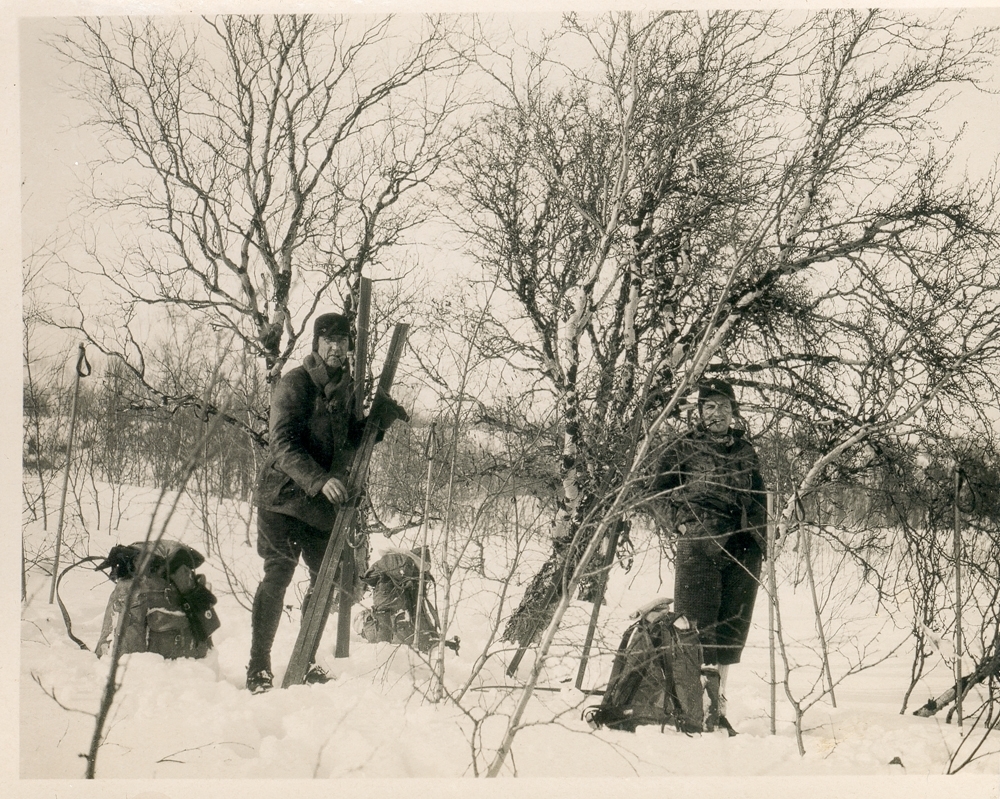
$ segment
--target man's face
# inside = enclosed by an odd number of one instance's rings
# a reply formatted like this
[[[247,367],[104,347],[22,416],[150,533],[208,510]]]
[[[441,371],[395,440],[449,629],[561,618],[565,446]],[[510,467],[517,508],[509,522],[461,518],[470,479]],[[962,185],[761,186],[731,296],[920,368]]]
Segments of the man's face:
[[[349,338],[344,335],[333,335],[329,336],[319,336],[317,343],[317,355],[331,368],[346,368],[348,364],[348,358]]]
[[[733,409],[729,400],[720,396],[710,396],[700,403],[700,413],[702,422],[711,432],[719,434],[727,432],[733,419]]]

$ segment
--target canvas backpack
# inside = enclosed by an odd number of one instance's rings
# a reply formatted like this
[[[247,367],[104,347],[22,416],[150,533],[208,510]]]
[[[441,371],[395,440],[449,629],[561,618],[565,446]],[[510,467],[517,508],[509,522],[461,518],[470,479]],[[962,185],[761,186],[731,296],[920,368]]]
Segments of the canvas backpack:
[[[372,608],[364,610],[360,618],[360,635],[369,642],[388,642],[411,646],[422,652],[429,651],[441,638],[437,612],[428,596],[434,580],[429,571],[430,562],[428,552],[424,551],[424,594],[420,609],[419,640],[415,643],[420,567],[420,549],[411,551],[391,550],[380,557],[361,578],[365,585],[372,589]]]
[[[594,729],[603,727],[632,732],[640,725],[647,724],[665,726],[669,724],[681,731],[690,733],[703,731],[703,690],[701,678],[702,649],[696,627],[682,614],[671,611],[672,599],[659,599],[634,613],[635,620],[624,633],[614,660],[610,677],[600,705],[586,709],[583,715]]]
[[[107,606],[96,654],[100,657],[111,648],[121,615],[128,603],[129,614],[121,634],[120,654],[139,652],[155,652],[166,658],[192,657],[203,658],[212,646],[211,636],[221,625],[214,608],[216,599],[209,589],[203,576],[193,571],[204,562],[204,557],[194,549],[175,541],[161,540],[113,547],[107,558],[96,569],[109,569],[109,578],[116,583]],[[142,576],[137,575],[143,556],[150,553],[148,566]]]

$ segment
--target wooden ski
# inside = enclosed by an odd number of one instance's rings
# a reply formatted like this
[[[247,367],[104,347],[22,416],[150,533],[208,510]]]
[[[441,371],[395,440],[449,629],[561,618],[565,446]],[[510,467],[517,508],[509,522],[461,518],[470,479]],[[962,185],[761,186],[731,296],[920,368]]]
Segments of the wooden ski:
[[[536,623],[526,641],[521,641],[506,670],[507,676],[512,677],[516,674],[520,663],[529,648],[534,642],[534,639],[542,625]],[[548,608],[556,598],[559,590],[560,581],[556,579],[559,573],[557,572],[547,589],[543,597],[542,608]]]
[[[960,690],[962,695],[966,695],[973,686],[985,681],[990,677],[1000,676],[1000,651],[994,651],[992,655],[985,658],[970,674],[962,676],[960,685],[952,685],[938,697],[930,699],[926,704],[914,711],[913,715],[920,717],[930,717],[951,703],[956,702]],[[957,704],[953,712],[957,713]]]
[[[585,639],[581,658],[576,679],[575,686],[578,690],[582,690],[582,686],[601,608],[605,597],[610,571],[615,561],[618,542],[625,520],[619,520],[611,529],[606,539],[607,550],[600,566],[591,617]]]
[[[283,688],[304,683],[310,665],[314,662],[322,634],[331,609],[333,592],[336,585],[336,572],[348,538],[354,528],[358,506],[363,492],[369,464],[380,427],[378,419],[368,417],[360,445],[355,455],[347,484],[348,499],[339,510],[310,599],[303,611],[299,632],[282,683]],[[396,324],[379,382],[377,392],[389,394],[404,346],[409,324]]]
[[[587,664],[598,617],[606,588],[608,572],[614,560],[621,528],[616,525],[610,533],[610,547],[602,561],[599,577],[599,585],[584,646],[575,686],[580,689]],[[511,677],[515,675],[524,656],[533,643],[538,631],[548,624],[545,620],[544,625],[538,622],[525,642],[520,643],[506,670],[506,675]],[[540,607],[546,608],[554,602],[559,592],[561,581],[554,575],[551,583],[547,588]],[[565,567],[565,559],[560,569]]]
[[[372,284],[370,279],[362,277],[360,281],[358,304],[355,325],[356,330],[354,376],[355,382],[355,407],[359,415],[364,406],[368,348],[368,333]],[[356,577],[356,564],[354,549],[346,546],[340,565],[341,572],[339,599],[337,615],[337,633],[335,651],[335,658],[349,658],[350,648],[351,617],[353,602],[353,587]]]

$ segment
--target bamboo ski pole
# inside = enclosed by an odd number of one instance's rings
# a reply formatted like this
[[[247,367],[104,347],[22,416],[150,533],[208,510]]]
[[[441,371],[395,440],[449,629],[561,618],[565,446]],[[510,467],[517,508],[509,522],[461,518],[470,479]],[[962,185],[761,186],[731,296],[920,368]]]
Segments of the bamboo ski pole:
[[[963,697],[962,674],[962,652],[963,648],[962,631],[961,576],[961,512],[959,508],[962,476],[961,468],[956,465],[954,476],[954,529],[953,548],[955,563],[955,615],[956,619],[955,638],[955,653],[954,668],[956,691],[956,702],[957,724],[960,734],[963,730]]]
[[[416,610],[416,617],[414,623],[414,648],[420,652],[421,619],[423,615],[423,611],[425,588],[425,578],[429,512],[432,486],[432,471],[436,442],[435,438],[436,422],[432,422],[429,431],[424,451],[424,457],[427,462],[425,497],[421,536],[419,547],[420,556],[419,560],[418,587]]]
[[[598,582],[590,621],[586,635],[575,684],[576,689],[581,690],[588,663],[590,652],[595,634],[597,622],[604,599],[608,583],[610,570],[614,562],[622,525],[625,521],[619,521],[610,529],[606,539],[607,551],[604,555],[597,578]]]
[[[60,507],[57,526],[55,556],[49,598],[49,604],[53,604],[59,571],[66,500],[67,495],[71,464],[72,449],[77,412],[78,397],[81,378],[89,375],[91,370],[86,357],[84,344],[80,343],[79,347],[71,408],[70,420],[66,450],[66,462],[63,482],[61,490]]]
[[[812,531],[809,527],[803,524],[805,514],[800,499],[796,495],[796,516],[800,524],[799,529],[804,533],[804,553],[807,579],[809,584],[815,616],[817,630],[820,641],[824,672],[828,683],[832,706],[836,708],[837,706],[829,657],[829,651],[821,615],[821,609],[817,592],[812,564],[811,553]]]
[[[769,600],[769,655],[770,677],[770,735],[776,735],[776,705],[777,695],[775,629],[776,625],[775,605],[776,601],[776,580],[774,564],[775,550],[775,527],[777,522],[775,518],[776,509],[778,505],[777,496],[772,492],[767,492],[768,511],[767,536],[767,568],[768,584],[767,589]]]

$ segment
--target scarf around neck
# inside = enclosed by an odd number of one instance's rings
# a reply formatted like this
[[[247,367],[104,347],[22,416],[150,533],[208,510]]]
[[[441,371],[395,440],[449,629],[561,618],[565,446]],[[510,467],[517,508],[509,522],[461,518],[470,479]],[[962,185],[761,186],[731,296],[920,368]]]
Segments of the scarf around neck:
[[[316,386],[321,390],[328,406],[331,411],[347,408],[351,397],[351,379],[349,370],[345,368],[332,369],[313,351],[303,359],[303,366]]]

